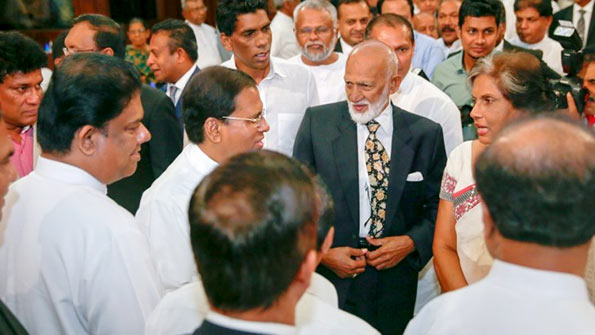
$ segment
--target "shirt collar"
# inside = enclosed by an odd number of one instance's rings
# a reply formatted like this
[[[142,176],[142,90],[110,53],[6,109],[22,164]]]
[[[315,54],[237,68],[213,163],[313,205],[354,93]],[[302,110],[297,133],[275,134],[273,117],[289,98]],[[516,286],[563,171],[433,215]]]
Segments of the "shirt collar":
[[[81,185],[88,186],[104,194],[107,194],[107,186],[98,180],[86,171],[76,166],[50,159],[39,157],[34,171],[39,175],[47,178],[74,185]]]
[[[284,324],[268,322],[264,322],[248,321],[229,317],[210,310],[206,315],[205,319],[212,323],[223,327],[240,331],[262,334],[292,335],[296,334],[296,330],[295,327]]]
[[[401,82],[401,83],[397,92],[396,93],[397,95],[410,93],[409,92],[413,89],[415,82],[415,78],[413,77],[418,75],[409,71],[408,71],[406,75]]]
[[[184,90],[185,87],[189,81],[197,66],[196,64],[193,64],[185,74],[181,77],[178,80],[175,84],[172,84],[176,87],[177,87],[180,92]],[[172,85],[171,83],[168,85]]]
[[[272,79],[275,75],[277,75],[282,78],[288,77],[286,73],[282,67],[278,65],[279,61],[277,58],[271,56],[270,59],[270,63],[269,61],[270,67],[269,72],[263,81]],[[234,55],[232,54],[228,64],[230,65],[229,68],[236,69],[237,71],[237,68]]]
[[[218,166],[218,163],[212,159],[205,153],[203,152],[197,144],[193,143],[189,143],[184,149],[183,151],[186,156],[190,162],[193,168],[199,170],[202,174],[207,175]]]
[[[585,15],[589,13],[593,10],[593,5],[595,2],[595,1],[591,1],[583,7],[581,7],[575,3],[574,2],[573,11],[573,18],[575,14],[578,17],[580,15],[579,10],[581,9],[585,10]]]
[[[193,23],[187,20],[185,20],[185,23],[191,27],[192,28],[201,28],[202,26],[202,24],[200,25],[193,24]]]
[[[385,109],[382,112],[382,113],[375,118],[373,119],[379,123],[381,128],[388,134],[392,134],[393,126],[393,120],[392,105],[390,101],[389,99],[389,102]]]

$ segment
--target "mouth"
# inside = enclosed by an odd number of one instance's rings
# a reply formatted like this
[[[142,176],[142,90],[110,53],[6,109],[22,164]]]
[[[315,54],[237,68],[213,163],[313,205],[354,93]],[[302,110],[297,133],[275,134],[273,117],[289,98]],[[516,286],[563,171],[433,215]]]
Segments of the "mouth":
[[[266,52],[257,53],[254,57],[257,61],[262,62],[264,62],[268,60],[269,55],[269,51],[264,51]]]
[[[261,149],[263,148],[264,144],[263,139],[264,141],[264,136],[262,137],[256,142],[255,147],[260,150]]]
[[[139,149],[135,150],[131,156],[132,160],[137,161],[137,162],[140,161],[141,157],[140,151],[140,147]]]
[[[354,104],[352,105],[354,110],[359,113],[364,113],[368,108],[368,104]]]
[[[477,131],[477,135],[480,136],[485,136],[488,132],[489,128],[479,125],[475,123],[474,124],[474,125]]]

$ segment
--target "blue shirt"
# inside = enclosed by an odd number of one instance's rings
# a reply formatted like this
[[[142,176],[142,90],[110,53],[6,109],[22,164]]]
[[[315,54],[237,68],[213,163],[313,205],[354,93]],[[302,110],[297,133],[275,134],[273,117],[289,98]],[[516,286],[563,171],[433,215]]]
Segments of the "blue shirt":
[[[413,68],[421,68],[430,79],[432,78],[435,67],[445,59],[443,50],[438,41],[426,35],[414,31],[415,46],[411,66]]]

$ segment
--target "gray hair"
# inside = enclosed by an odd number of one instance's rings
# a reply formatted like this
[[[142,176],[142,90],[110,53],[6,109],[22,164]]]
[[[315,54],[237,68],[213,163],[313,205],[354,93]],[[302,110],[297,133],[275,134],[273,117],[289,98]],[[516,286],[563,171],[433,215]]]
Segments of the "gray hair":
[[[299,13],[303,9],[311,9],[315,10],[326,11],[331,17],[333,23],[333,27],[336,28],[338,19],[337,18],[337,11],[334,5],[332,5],[329,1],[325,0],[307,0],[300,3],[295,9],[293,13],[293,19],[295,24]]]

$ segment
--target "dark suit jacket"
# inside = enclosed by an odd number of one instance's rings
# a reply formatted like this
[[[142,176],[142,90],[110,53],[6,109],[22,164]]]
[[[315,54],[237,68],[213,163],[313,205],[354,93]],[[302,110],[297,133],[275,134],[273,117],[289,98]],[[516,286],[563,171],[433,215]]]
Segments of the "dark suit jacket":
[[[139,205],[142,194],[182,151],[182,132],[175,116],[174,106],[169,98],[162,92],[147,85],[143,85],[141,89],[141,101],[144,111],[144,116],[142,122],[152,135],[151,140],[141,145],[141,159],[138,163],[137,169],[133,175],[123,179],[108,186],[108,195],[119,204],[128,210],[134,215]]]
[[[537,57],[540,61],[543,72],[547,79],[558,79],[562,77],[559,74],[551,68],[542,60],[543,52],[540,50],[536,50],[528,49],[514,45],[504,39],[503,42],[503,51],[509,51],[524,52],[532,54]]]
[[[209,322],[209,321],[205,320],[200,327],[196,329],[193,335],[257,335],[260,333],[254,333],[241,331],[233,329],[227,328],[222,327]]]
[[[334,51],[337,52],[343,53],[342,48],[340,41],[340,38],[338,38],[336,43]]]
[[[406,302],[402,308],[411,310],[408,315],[412,316],[417,284],[417,273],[432,256],[432,242],[439,198],[439,190],[446,157],[441,127],[428,119],[407,112],[393,105],[393,115],[394,127],[393,131],[387,205],[387,214],[383,236],[409,235],[415,243],[415,250],[394,268],[378,271],[378,284],[376,288],[386,299],[386,304]],[[359,232],[359,203],[357,137],[356,124],[351,120],[346,101],[309,108],[306,112],[297,135],[293,151],[294,157],[310,166],[315,172],[319,174],[328,186],[335,202],[335,236],[332,247],[348,246],[357,247]],[[329,279],[336,287],[339,297],[340,307],[345,303],[353,278],[342,279],[325,267],[320,267],[319,272]],[[421,172],[424,180],[417,182],[406,182],[408,175],[414,172]],[[409,320],[401,320],[403,328]]]
[[[196,67],[195,65],[195,69],[186,85],[180,95],[180,97],[177,102],[175,108],[175,113],[180,123],[180,126],[183,128],[182,106],[182,98],[190,80],[197,74],[198,74],[200,70],[197,65]]]
[[[558,20],[562,20],[573,21],[573,8],[574,4],[564,9],[559,11],[553,15],[553,21],[549,28],[549,36],[554,39],[553,33],[555,29],[558,25]],[[595,19],[594,21],[595,16],[592,16],[590,22],[586,23],[588,27],[586,38],[587,38],[586,46],[595,46]]]

